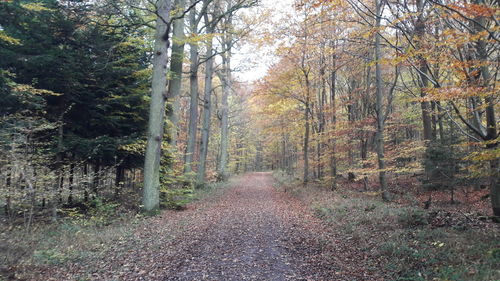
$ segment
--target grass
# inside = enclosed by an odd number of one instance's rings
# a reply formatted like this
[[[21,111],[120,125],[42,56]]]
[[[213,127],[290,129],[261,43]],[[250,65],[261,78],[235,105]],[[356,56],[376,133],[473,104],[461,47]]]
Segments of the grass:
[[[349,241],[358,250],[370,254],[370,259],[373,263],[372,270],[384,272],[385,280],[500,280],[500,234],[498,225],[468,219],[439,209],[425,210],[414,204],[384,203],[378,196],[342,189],[333,192],[321,187],[311,186],[305,187],[297,184],[293,187],[288,186],[287,191],[310,206],[314,213],[325,222],[340,240]],[[441,214],[451,223],[437,226],[433,223]],[[278,178],[280,183],[287,180]]]
[[[16,228],[6,231],[2,235],[2,239],[5,244],[7,249],[1,252],[0,256],[2,264],[2,271],[16,271],[22,268],[28,269],[32,267],[37,267],[47,265],[60,265],[69,262],[76,262],[92,258],[94,258],[108,246],[125,237],[131,236],[135,226],[142,217],[138,215],[128,214],[115,219],[112,223],[104,225],[88,222],[92,219],[83,220],[83,219],[66,218],[60,221],[56,224],[44,225],[38,225],[29,232],[21,228]]]

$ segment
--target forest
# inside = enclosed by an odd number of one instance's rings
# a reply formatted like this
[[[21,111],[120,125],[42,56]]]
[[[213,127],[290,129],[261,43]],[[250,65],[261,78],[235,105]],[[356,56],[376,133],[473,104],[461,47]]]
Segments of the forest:
[[[499,144],[500,6],[493,0],[13,0],[0,2],[0,280],[500,280],[500,148]]]

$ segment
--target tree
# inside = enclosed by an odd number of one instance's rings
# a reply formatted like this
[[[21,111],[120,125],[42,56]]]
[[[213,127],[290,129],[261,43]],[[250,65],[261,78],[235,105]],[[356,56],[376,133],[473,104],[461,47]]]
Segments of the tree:
[[[218,50],[216,45],[214,45],[214,39],[217,28],[222,22],[231,23],[230,19],[238,10],[255,5],[257,1],[240,0],[235,2],[231,1],[214,1],[212,5],[202,9],[204,22],[207,35],[206,40],[205,69],[205,80],[203,100],[203,109],[200,146],[199,151],[199,159],[196,180],[198,185],[203,184],[205,180],[210,137],[211,133],[211,124],[213,101],[212,103],[213,83],[213,76],[215,72],[214,63],[214,57],[218,54],[223,54],[226,58],[226,65],[228,62],[227,57],[233,42],[223,42],[221,45],[221,50]],[[231,28],[231,24],[222,25],[222,34]],[[226,87],[227,91],[230,89]],[[226,115],[224,119],[228,117]]]
[[[164,131],[165,101],[167,97],[166,89],[168,56],[169,40],[169,15],[171,7],[171,0],[161,0],[157,2],[157,12],[153,66],[152,87],[150,105],[148,127],[147,144],[145,157],[144,172],[143,209],[148,212],[155,212],[159,207],[160,173],[160,163],[162,151],[162,142]]]
[[[106,188],[113,188],[115,196],[120,193],[127,169],[134,169],[143,164],[143,155],[136,150],[132,151],[123,148],[141,143],[145,130],[147,110],[145,98],[149,81],[148,67],[149,61],[146,40],[147,28],[125,27],[123,18],[117,15],[102,17],[96,3],[81,2],[64,5],[56,1],[15,1],[0,5],[2,33],[19,38],[16,44],[0,42],[0,68],[7,70],[14,84],[54,93],[50,95],[34,94],[43,101],[39,105],[40,117],[56,127],[36,134],[25,144],[37,149],[42,144],[46,156],[39,166],[27,166],[26,175],[31,173],[51,175],[55,173],[57,177],[44,181],[42,176],[31,178],[34,188],[50,189],[50,193],[37,191],[32,203],[42,205],[42,210],[50,204],[55,212],[63,204],[77,204],[103,195]],[[115,173],[115,183],[105,184],[100,180]],[[15,110],[24,111],[26,103],[18,103]],[[112,29],[107,27],[110,21],[118,25]],[[8,88],[5,93],[12,95],[15,88]],[[12,186],[19,184],[13,179]]]
[[[175,0],[173,10],[176,12],[172,26],[173,31],[172,38],[172,51],[168,84],[167,99],[168,110],[167,115],[170,122],[168,129],[169,143],[174,150],[176,146],[178,119],[179,109],[179,96],[181,91],[182,81],[182,71],[184,56],[185,35],[184,33],[185,23],[184,12],[186,4],[186,0]]]
[[[205,182],[206,162],[207,161],[209,138],[211,123],[212,101],[212,87],[214,55],[213,52],[213,37],[211,35],[207,40],[205,59],[206,59],[205,68],[205,81],[203,101],[203,108],[201,136],[199,159],[197,174],[197,184],[200,185]],[[214,22],[209,21],[209,17],[206,13],[204,16],[207,33],[212,34],[215,29]]]
[[[382,10],[382,4],[380,0],[375,0],[375,5],[376,9],[375,16],[375,68],[376,90],[376,110],[375,108],[377,125],[376,144],[377,156],[379,172],[379,178],[380,186],[383,191],[383,199],[388,201],[389,197],[387,190],[386,169],[384,150],[384,128],[385,118],[383,110],[383,95],[381,67],[380,65],[381,55],[380,36],[379,34]]]
[[[220,131],[220,137],[221,137],[219,153],[219,160],[217,164],[217,172],[219,180],[225,181],[228,177],[227,173],[229,138],[229,97],[232,90],[231,63],[231,51],[233,42],[232,31],[232,14],[228,14],[225,19],[223,28],[225,32],[222,39],[222,46],[225,52],[221,54],[222,60],[222,68],[220,78],[221,76],[223,92],[222,95]],[[232,9],[232,0],[227,0],[227,8]]]

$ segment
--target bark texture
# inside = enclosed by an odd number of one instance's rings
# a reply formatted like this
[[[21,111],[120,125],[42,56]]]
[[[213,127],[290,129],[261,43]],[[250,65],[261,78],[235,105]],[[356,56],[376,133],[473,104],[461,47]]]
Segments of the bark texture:
[[[201,137],[200,150],[200,157],[198,166],[197,177],[197,184],[203,184],[205,180],[206,162],[208,153],[209,133],[210,135],[211,118],[212,104],[211,100],[212,90],[213,66],[213,55],[212,38],[209,38],[207,44],[205,74],[204,100],[203,103],[203,116]],[[207,33],[213,33],[213,28],[209,23],[207,29]],[[208,17],[206,17],[206,22],[208,23]]]
[[[231,36],[227,34],[226,43],[225,41],[226,53],[222,55],[223,63],[223,68],[222,83],[223,91],[222,95],[221,122],[221,129],[220,154],[217,171],[218,175],[218,179],[223,181],[227,179],[228,175],[227,170],[228,158],[229,136],[229,97],[232,89],[231,76],[231,66],[230,62],[231,56]]]
[[[171,5],[171,0],[161,0],[158,4],[158,17],[156,22],[155,42],[153,64],[152,89],[150,102],[147,141],[144,169],[144,184],[142,206],[143,210],[147,212],[156,211],[159,207],[160,174],[161,146],[163,137],[164,129],[166,91],[167,73],[169,38],[168,22]]]
[[[375,67],[376,89],[376,110],[377,124],[376,145],[377,157],[379,172],[379,181],[382,192],[383,199],[387,200],[389,196],[387,190],[387,186],[385,169],[386,169],[384,145],[384,128],[385,118],[383,110],[383,90],[380,61],[381,58],[380,35],[378,31],[380,27],[381,15],[381,4],[380,0],[375,0],[376,10],[376,22],[375,26],[377,30],[377,33],[375,33]]]
[[[190,101],[189,116],[188,133],[187,142],[184,159],[184,173],[188,173],[192,172],[192,166],[196,144],[198,121],[198,106],[199,90],[198,79],[199,57],[198,43],[194,42],[189,42],[190,52],[190,74],[189,78],[190,84]],[[192,36],[196,36],[198,33],[198,23],[196,15],[196,9],[191,9],[189,16],[189,21]],[[197,0],[191,0],[192,5]]]
[[[177,136],[178,118],[180,105],[180,101],[179,97],[182,89],[182,69],[184,56],[185,36],[184,32],[185,24],[185,20],[182,14],[184,11],[186,4],[186,0],[175,0],[173,10],[177,11],[175,17],[177,18],[172,25],[172,49],[170,71],[168,74],[168,99],[167,104],[168,108],[167,113],[169,122],[168,129],[169,142],[172,148],[176,147]]]

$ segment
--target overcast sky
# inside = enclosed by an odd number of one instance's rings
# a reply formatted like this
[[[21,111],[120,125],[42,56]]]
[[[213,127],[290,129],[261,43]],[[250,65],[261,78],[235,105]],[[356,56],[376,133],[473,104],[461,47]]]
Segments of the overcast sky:
[[[277,59],[272,54],[274,51],[274,46],[269,46],[258,49],[255,45],[247,43],[249,44],[244,44],[237,49],[234,50],[232,58],[232,67],[235,70],[234,75],[240,82],[251,82],[259,79],[263,77],[269,67]],[[266,20],[264,24],[272,28],[272,22],[279,22],[281,18],[285,16],[286,12],[292,10],[294,0],[262,0],[260,7],[252,8],[244,12],[249,15],[260,13],[262,13],[264,9],[270,11],[272,16],[268,21]]]

